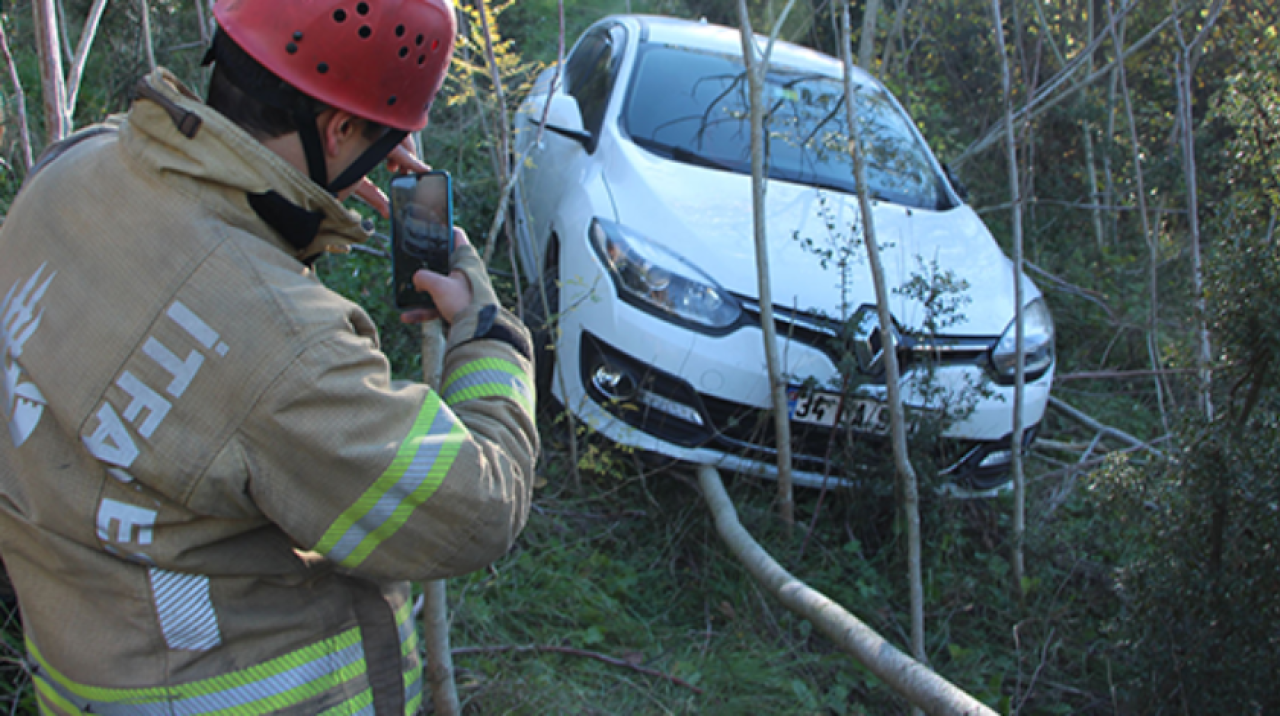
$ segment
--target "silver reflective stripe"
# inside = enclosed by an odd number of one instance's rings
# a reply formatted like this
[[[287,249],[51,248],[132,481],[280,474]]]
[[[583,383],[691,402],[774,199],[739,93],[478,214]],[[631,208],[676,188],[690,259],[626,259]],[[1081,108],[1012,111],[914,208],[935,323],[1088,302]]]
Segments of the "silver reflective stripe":
[[[419,673],[415,674],[411,681],[407,686],[406,691],[406,704],[411,704],[422,696],[423,686],[423,677],[419,670]]]
[[[241,713],[269,713],[282,703],[261,703],[294,689],[317,683],[327,690],[339,684],[330,682],[334,674],[344,668],[364,662],[362,641],[358,641],[337,652],[260,680],[205,695],[182,698],[176,697],[167,701],[132,702],[127,696],[119,701],[90,701],[78,696],[55,680],[36,674],[36,678],[81,710],[89,713],[110,716],[196,716],[226,709],[242,709]],[[363,682],[367,677],[362,666],[355,678]],[[164,687],[140,690],[144,693],[162,691]],[[139,695],[138,701],[142,701],[147,697]],[[292,701],[282,705],[293,705]]]
[[[61,684],[54,680],[38,674],[32,676],[38,684],[42,684],[80,711],[93,714],[99,714],[105,716],[170,716],[173,712],[169,704],[160,702],[139,704],[129,703],[92,702],[75,695]]]
[[[456,423],[453,413],[439,405],[426,434],[419,436],[410,436],[410,440],[416,440],[417,448],[409,464],[404,470],[403,475],[381,495],[365,514],[359,517],[325,555],[332,560],[344,563],[370,536],[389,522],[396,510],[407,504],[412,507],[415,502],[406,502],[428,479],[442,451],[448,448],[456,451],[458,441],[453,432]],[[452,455],[447,462],[452,463]]]
[[[409,644],[411,639],[414,639],[416,644],[416,633],[414,625],[411,603],[402,608],[400,613],[396,615],[398,635],[402,648]]]
[[[219,645],[221,641],[216,615],[210,597],[208,576],[180,574],[152,568],[149,572],[155,605],[161,628],[170,650],[206,651]]]
[[[527,409],[531,407],[534,400],[533,391],[522,377],[506,370],[498,369],[482,369],[456,377],[445,386],[442,397],[452,405],[471,399],[496,395],[492,388],[497,387],[510,388],[515,394],[516,399]]]
[[[320,658],[267,678],[200,697],[192,697],[172,703],[174,716],[193,716],[218,710],[252,705],[258,701],[277,696],[293,689],[321,681],[330,689],[337,683],[327,683],[335,673],[346,667],[363,662],[364,655],[361,641],[357,641],[347,647],[324,658]],[[357,677],[362,680],[366,678],[363,667]]]

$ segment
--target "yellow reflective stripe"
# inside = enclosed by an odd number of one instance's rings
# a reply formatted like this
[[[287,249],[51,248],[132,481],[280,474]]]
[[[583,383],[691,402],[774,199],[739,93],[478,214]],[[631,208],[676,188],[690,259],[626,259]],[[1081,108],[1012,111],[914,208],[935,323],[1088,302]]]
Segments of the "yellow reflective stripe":
[[[442,403],[438,395],[430,391],[420,412],[390,465],[371,487],[332,523],[314,549],[348,568],[357,567],[382,543],[402,527],[416,507],[426,502],[436,491],[451,467],[468,434],[465,428]]]
[[[404,675],[404,685],[406,696],[406,714],[418,714],[423,698],[423,672],[421,659],[417,657],[419,653],[419,639],[413,618],[412,601],[407,601],[398,611],[396,616],[401,635],[402,651],[407,666]]]
[[[533,413],[534,396],[525,371],[511,362],[497,358],[485,358],[469,362],[452,373],[441,388],[442,395],[449,404],[456,405],[469,400],[486,397],[507,397],[513,399],[529,414]]]
[[[420,660],[406,658],[407,667],[404,673],[404,684],[406,699],[405,714],[417,714],[420,709],[423,697],[421,685],[422,675]],[[416,653],[418,639],[413,620],[412,601],[406,601],[396,612],[395,616],[401,642],[402,656],[409,657]],[[373,698],[371,689],[366,689],[345,702],[320,713],[320,716],[348,716],[361,713],[372,706]]]
[[[42,677],[37,675],[33,677],[37,699],[41,714],[66,714],[70,716],[80,716],[83,712],[59,693]]]
[[[372,689],[366,689],[344,702],[322,712],[318,716],[350,716],[358,713],[363,709],[367,709],[371,707],[373,702]]]
[[[238,671],[199,681],[167,686],[129,689],[88,686],[72,681],[48,664],[31,638],[26,639],[27,649],[63,697],[68,694],[85,701],[106,706],[127,706],[144,711],[152,710],[161,705],[175,705],[180,713],[219,714],[227,716],[252,715],[267,709],[280,709],[302,703],[350,680],[363,677],[366,670],[359,628],[354,628],[291,653]]]
[[[203,716],[255,716],[267,712],[279,710],[298,705],[322,694],[338,685],[364,676],[368,669],[362,657],[358,662],[347,664],[336,671],[329,672],[333,679],[327,683],[311,682],[300,685],[287,691],[275,694],[244,704],[211,711],[196,711]]]

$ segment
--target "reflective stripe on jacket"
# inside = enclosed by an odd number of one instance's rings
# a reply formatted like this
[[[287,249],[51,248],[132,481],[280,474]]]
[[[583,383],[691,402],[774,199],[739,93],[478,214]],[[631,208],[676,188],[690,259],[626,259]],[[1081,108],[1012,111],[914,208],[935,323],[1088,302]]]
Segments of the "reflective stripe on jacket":
[[[440,394],[420,384],[392,380],[372,322],[362,309],[323,287],[306,266],[309,258],[366,238],[357,216],[160,71],[127,115],[76,136],[26,182],[0,229],[0,550],[18,594],[39,703],[46,713],[400,713],[417,711],[421,668],[409,613],[409,582],[476,570],[506,552],[527,519],[537,445],[530,361],[508,342],[450,335]],[[251,199],[271,193],[319,221],[312,240],[300,247],[261,218]]]

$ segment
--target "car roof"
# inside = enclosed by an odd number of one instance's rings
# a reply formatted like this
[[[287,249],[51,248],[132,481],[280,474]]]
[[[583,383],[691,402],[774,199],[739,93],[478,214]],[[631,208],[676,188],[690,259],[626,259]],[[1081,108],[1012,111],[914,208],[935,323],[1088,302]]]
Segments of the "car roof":
[[[656,15],[616,15],[610,19],[637,26],[640,31],[641,42],[655,42],[712,51],[740,57],[742,52],[739,29],[710,23]],[[774,46],[770,61],[777,65],[810,70],[840,77],[842,70],[840,60],[824,53],[779,39]],[[855,82],[863,83],[872,78],[859,68],[854,67]],[[762,48],[767,42],[767,37],[757,33],[757,40]]]

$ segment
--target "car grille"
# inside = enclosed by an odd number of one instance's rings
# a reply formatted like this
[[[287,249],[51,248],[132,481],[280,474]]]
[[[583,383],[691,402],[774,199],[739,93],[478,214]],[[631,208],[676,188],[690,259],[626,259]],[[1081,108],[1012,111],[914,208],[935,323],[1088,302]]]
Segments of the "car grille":
[[[773,309],[775,329],[780,337],[812,347],[824,353],[838,369],[843,370],[855,367],[865,383],[884,386],[885,374],[883,363],[875,359],[883,344],[879,331],[857,326],[879,326],[874,306],[867,304],[858,308],[847,326],[838,320],[814,313],[777,306]],[[896,324],[893,329],[900,371],[904,375],[921,366],[974,365],[985,368],[988,364],[988,355],[997,340],[987,337],[929,336],[904,334]],[[755,326],[763,325],[759,301],[734,294],[745,314]],[[868,323],[859,320],[863,315],[871,319]]]
[[[765,463],[776,462],[778,441],[772,411],[758,408],[698,393],[685,380],[636,360],[589,333],[583,333],[581,364],[583,384],[593,399],[618,419],[661,440],[686,448],[707,448]],[[1002,440],[986,442],[947,440],[938,441],[937,463],[942,473],[960,482],[979,487],[994,480],[1002,481],[1008,469],[1007,461],[989,464],[991,455],[1007,450],[1010,443],[1008,436]],[[792,422],[791,437],[793,464],[797,469],[817,473],[825,472],[832,453],[833,428]],[[855,464],[848,464],[849,455],[842,455],[842,471],[881,468],[892,464],[891,446],[884,436],[857,433],[853,436],[859,449]],[[628,376],[627,396],[605,394],[595,372],[601,367]],[[834,448],[847,453],[848,437],[836,434]],[[1027,430],[1025,444],[1030,444],[1035,429]]]

